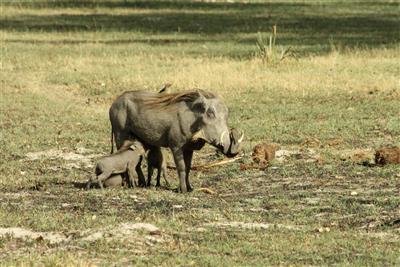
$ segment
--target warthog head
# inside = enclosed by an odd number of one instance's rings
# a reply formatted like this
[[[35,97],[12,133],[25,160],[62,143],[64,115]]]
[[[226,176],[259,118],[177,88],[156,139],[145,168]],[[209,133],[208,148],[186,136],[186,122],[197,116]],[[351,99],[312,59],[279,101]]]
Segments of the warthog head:
[[[220,99],[216,97],[204,97],[200,91],[198,91],[199,97],[191,103],[190,108],[196,113],[198,118],[193,127],[195,127],[195,132],[194,139],[200,138],[205,140],[208,143],[218,148],[228,157],[233,157],[239,153],[239,145],[243,139],[243,134],[241,134],[235,129],[230,132],[227,124],[228,116],[228,109]]]

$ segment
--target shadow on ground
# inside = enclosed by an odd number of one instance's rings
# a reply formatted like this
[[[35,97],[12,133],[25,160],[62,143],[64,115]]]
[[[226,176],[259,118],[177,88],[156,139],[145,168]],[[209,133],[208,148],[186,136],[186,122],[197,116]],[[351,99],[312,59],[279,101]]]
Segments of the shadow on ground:
[[[9,16],[0,20],[0,30],[28,32],[32,31],[45,32],[77,32],[106,31],[137,32],[155,34],[188,33],[212,36],[221,34],[227,36],[239,34],[253,34],[259,31],[268,32],[272,24],[278,25],[279,44],[284,45],[311,45],[326,44],[332,41],[338,42],[346,46],[374,46],[399,42],[399,32],[398,28],[399,18],[393,11],[394,3],[387,2],[371,3],[342,3],[340,9],[334,8],[328,4],[282,3],[278,2],[270,3],[213,3],[182,1],[59,1],[50,2],[38,1],[31,3],[19,3],[18,6],[29,8],[66,8],[73,9],[86,8],[93,9],[93,12],[70,14],[57,13],[51,16],[38,11],[38,15],[23,15]],[[168,40],[149,41],[153,44],[160,44],[178,42],[185,42],[185,40]],[[123,14],[113,13],[112,8],[123,8],[132,12]],[[140,39],[114,41],[118,43],[141,42]],[[254,38],[248,38],[244,37],[237,41],[254,43]],[[202,41],[223,41],[215,38],[202,38]],[[17,5],[9,0],[3,6]],[[95,8],[109,8],[108,12]],[[141,10],[145,12],[135,12]]]

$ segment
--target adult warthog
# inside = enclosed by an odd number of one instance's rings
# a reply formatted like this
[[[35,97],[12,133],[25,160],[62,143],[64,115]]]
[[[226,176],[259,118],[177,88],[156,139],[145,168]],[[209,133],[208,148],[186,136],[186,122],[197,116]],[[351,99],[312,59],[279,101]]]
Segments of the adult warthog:
[[[114,101],[109,112],[112,129],[112,134],[115,138],[116,148],[120,148],[125,140],[135,138],[150,147],[169,147],[172,151],[180,182],[180,192],[186,192],[192,190],[189,180],[189,174],[191,166],[193,151],[201,149],[206,142],[218,148],[228,157],[234,157],[238,152],[238,144],[243,140],[243,133],[234,143],[227,124],[228,114],[228,109],[218,97],[211,93],[201,89],[169,94],[165,93],[161,94],[143,91],[133,91],[125,92]],[[113,142],[111,138],[112,147]]]

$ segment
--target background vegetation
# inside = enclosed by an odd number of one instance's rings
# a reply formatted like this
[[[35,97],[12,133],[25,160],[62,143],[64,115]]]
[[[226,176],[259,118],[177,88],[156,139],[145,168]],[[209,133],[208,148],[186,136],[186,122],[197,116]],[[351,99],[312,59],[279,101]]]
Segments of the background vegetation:
[[[136,1],[132,0],[50,1],[33,0],[29,1],[2,1],[0,23],[1,42],[0,155],[0,227],[21,227],[43,232],[59,232],[74,237],[68,243],[52,244],[45,240],[21,240],[5,236],[0,239],[0,256],[4,265],[70,265],[110,264],[223,266],[242,265],[400,265],[399,253],[400,183],[398,166],[369,167],[360,164],[351,156],[354,151],[369,151],[384,145],[400,145],[399,28],[398,3],[394,1],[231,1]],[[193,186],[211,188],[215,195],[200,191],[182,195],[171,190],[135,189],[80,190],[79,185],[87,180],[93,168],[78,161],[75,166],[63,157],[26,161],[26,153],[53,150],[77,154],[84,147],[94,154],[106,154],[109,150],[109,125],[107,111],[114,98],[126,90],[145,89],[155,91],[168,82],[173,83],[172,92],[196,87],[208,89],[220,95],[230,109],[230,124],[246,131],[243,163],[249,163],[252,146],[263,141],[278,143],[285,150],[318,153],[318,161],[300,156],[274,162],[267,170],[240,170],[240,162],[192,174]],[[118,226],[127,222],[149,222],[160,228],[163,242],[143,243],[131,241],[101,239],[94,242],[85,242],[78,238],[83,232]],[[256,44],[260,32],[267,44],[272,25],[278,25],[274,50],[277,56],[289,47],[294,54],[282,60],[264,61]],[[220,157],[209,147],[197,154],[195,164]],[[231,222],[258,223],[249,228],[217,225]],[[177,186],[176,174],[171,169],[170,180]]]

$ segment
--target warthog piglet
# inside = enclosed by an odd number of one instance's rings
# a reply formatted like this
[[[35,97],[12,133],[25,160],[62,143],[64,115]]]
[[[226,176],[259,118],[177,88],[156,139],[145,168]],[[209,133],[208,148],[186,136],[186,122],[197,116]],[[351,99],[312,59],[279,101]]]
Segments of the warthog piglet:
[[[92,183],[95,181],[97,181],[100,187],[103,188],[103,181],[110,177],[111,175],[116,174],[127,173],[128,177],[128,186],[133,188],[134,182],[134,178],[139,176],[138,175],[135,168],[140,163],[145,152],[144,146],[138,141],[133,141],[129,146],[124,145],[127,149],[120,150],[114,154],[109,155],[102,158],[97,162],[95,170],[95,175],[91,177],[87,184],[87,188],[90,188]]]

